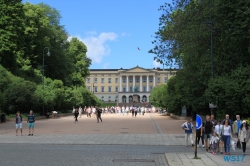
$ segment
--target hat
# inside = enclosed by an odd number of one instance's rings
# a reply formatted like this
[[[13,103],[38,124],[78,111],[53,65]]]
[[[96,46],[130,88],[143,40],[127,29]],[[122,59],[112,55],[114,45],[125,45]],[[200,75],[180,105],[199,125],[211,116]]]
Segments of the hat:
[[[246,121],[241,122],[244,123],[246,123]]]

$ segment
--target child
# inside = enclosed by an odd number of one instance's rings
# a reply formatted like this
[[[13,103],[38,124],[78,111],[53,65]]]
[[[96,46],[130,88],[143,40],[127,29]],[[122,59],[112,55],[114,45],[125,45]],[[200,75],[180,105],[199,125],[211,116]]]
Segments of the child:
[[[219,138],[217,136],[216,132],[214,132],[212,138],[210,140],[210,145],[212,149],[213,152],[212,153],[214,156],[216,154],[217,144],[218,144]]]

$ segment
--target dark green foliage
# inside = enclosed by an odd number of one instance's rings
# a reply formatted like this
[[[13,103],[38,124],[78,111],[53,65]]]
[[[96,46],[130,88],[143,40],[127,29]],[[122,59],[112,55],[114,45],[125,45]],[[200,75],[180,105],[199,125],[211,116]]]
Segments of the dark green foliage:
[[[193,111],[203,114],[210,114],[208,103],[214,103],[218,106],[217,115],[224,116],[227,112],[231,115],[236,114],[245,114],[249,113],[249,105],[248,88],[249,84],[248,77],[250,61],[250,0],[235,1],[221,0],[196,0],[192,1],[188,0],[177,0],[170,4],[166,4],[160,7],[164,14],[160,18],[159,31],[155,34],[155,39],[152,43],[156,46],[148,52],[155,54],[155,59],[169,67],[176,65],[180,67],[175,78],[169,80],[168,86],[165,94],[166,98],[165,102],[171,112],[179,113],[181,106],[185,105]],[[211,54],[211,28],[212,30],[212,44],[213,54]],[[214,79],[212,76],[212,69],[214,72]],[[211,67],[213,61],[214,68]]]
[[[60,23],[61,15],[57,10],[43,3],[37,5],[31,4],[27,2],[22,5],[21,0],[0,0],[0,77],[0,112],[11,114],[17,111],[27,112],[31,109],[38,113],[43,113],[43,105],[45,110],[65,110],[70,109],[74,106],[78,105],[100,105],[101,101],[87,90],[85,86],[85,79],[89,74],[89,67],[92,60],[86,57],[87,48],[79,39],[73,38],[69,41],[69,36],[64,28]],[[44,89],[42,85],[42,67],[44,55]],[[50,56],[46,56],[49,48]]]

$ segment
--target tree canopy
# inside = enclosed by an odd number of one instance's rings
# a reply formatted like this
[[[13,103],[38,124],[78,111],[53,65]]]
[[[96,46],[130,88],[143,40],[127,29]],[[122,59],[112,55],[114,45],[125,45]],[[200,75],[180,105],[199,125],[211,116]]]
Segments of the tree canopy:
[[[1,0],[0,3],[0,46],[1,44],[0,53],[0,112],[11,113],[18,111],[26,111],[33,109],[42,114],[42,107],[44,106],[46,110],[59,110],[70,109],[74,106],[85,105],[100,105],[101,103],[99,99],[87,90],[85,86],[85,80],[89,73],[89,67],[92,61],[86,56],[87,48],[81,41],[76,38],[70,38],[64,26],[60,22],[61,16],[59,11],[43,3],[39,4],[23,3],[19,0]],[[43,69],[43,59],[44,61],[44,86],[42,85]],[[46,56],[49,50],[51,56]]]
[[[179,66],[179,70],[173,80],[169,80],[167,88],[165,91],[166,98],[165,103],[171,112],[180,113],[180,106],[186,105],[189,110],[203,114],[210,114],[209,103],[212,103],[217,106],[216,114],[221,117],[227,113],[231,115],[240,114],[245,114],[249,113],[248,102],[248,98],[246,86],[250,86],[247,75],[250,63],[250,9],[250,1],[246,0],[238,1],[214,0],[176,0],[169,4],[167,2],[158,9],[164,13],[160,18],[159,29],[155,34],[155,38],[152,42],[155,47],[148,52],[155,54],[153,58],[171,68],[176,65]]]

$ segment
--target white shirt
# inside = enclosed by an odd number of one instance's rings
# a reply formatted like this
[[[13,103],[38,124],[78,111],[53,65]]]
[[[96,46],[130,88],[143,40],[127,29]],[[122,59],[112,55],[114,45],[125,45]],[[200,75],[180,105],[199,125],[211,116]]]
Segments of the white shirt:
[[[91,108],[88,108],[88,113],[91,113]]]
[[[95,113],[96,111],[96,109],[94,108],[92,108],[92,112]]]
[[[224,126],[224,134],[222,135],[228,135],[226,136],[231,135],[231,132],[228,130],[231,130],[230,126],[226,126],[228,127]]]
[[[221,135],[221,133],[223,125],[221,123],[220,125],[216,125],[215,128],[215,132],[218,134],[216,135]]]
[[[219,139],[216,135],[216,137],[212,136],[212,138],[210,140],[210,144],[217,143],[218,143]]]

